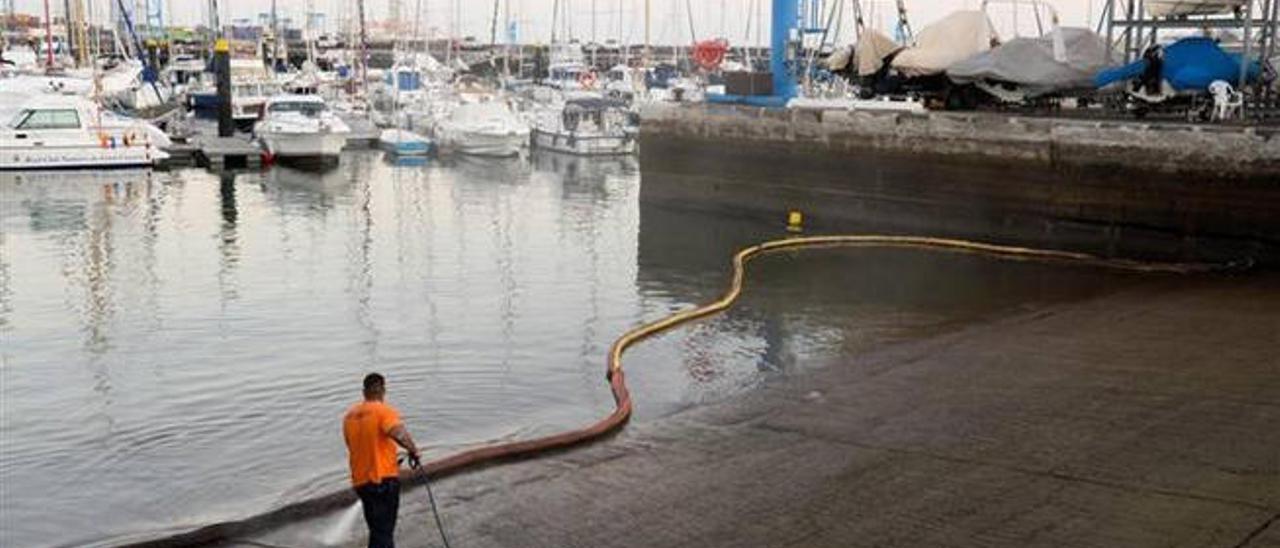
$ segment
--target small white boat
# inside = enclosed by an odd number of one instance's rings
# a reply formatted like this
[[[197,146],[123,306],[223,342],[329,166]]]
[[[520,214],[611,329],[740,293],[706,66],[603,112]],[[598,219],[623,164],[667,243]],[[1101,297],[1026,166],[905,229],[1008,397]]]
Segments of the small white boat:
[[[521,149],[528,144],[530,133],[529,126],[517,117],[505,103],[497,101],[463,103],[456,108],[443,120],[438,123],[435,129],[437,145],[442,152],[451,152],[468,155],[506,157],[518,155]]]
[[[9,170],[150,167],[170,156],[161,149],[172,144],[164,132],[149,123],[115,114],[82,97],[70,95],[42,94],[33,97],[21,106],[6,127],[0,130],[0,169]]]
[[[402,129],[386,129],[381,132],[378,141],[379,147],[394,155],[405,156],[426,156],[433,150],[434,146],[430,140],[414,132]]]
[[[316,95],[280,94],[265,103],[263,117],[254,127],[254,133],[271,157],[287,160],[336,162],[347,140],[350,128],[346,123],[328,108],[323,98]]]
[[[605,99],[576,99],[565,102],[562,109],[549,109],[539,116],[532,133],[533,148],[586,156],[630,155],[637,151],[638,124],[635,117],[627,110],[624,102]]]

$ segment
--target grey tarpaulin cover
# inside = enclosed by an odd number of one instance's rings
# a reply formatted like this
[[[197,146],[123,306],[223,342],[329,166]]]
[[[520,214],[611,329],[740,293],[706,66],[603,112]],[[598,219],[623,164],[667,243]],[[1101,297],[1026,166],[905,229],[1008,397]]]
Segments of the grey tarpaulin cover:
[[[1014,39],[989,51],[979,53],[953,65],[947,71],[947,76],[957,83],[991,81],[1011,83],[1023,87],[1026,94],[1032,96],[1064,90],[1093,88],[1093,79],[1097,72],[1116,63],[1107,59],[1105,41],[1089,29],[1064,27],[1041,37]],[[1061,59],[1055,57],[1054,32],[1061,32]]]

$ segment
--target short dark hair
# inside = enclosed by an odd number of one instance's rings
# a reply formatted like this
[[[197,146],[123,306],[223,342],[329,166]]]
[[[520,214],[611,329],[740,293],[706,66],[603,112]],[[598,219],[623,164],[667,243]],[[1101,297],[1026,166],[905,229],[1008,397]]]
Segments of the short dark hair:
[[[385,378],[380,373],[370,373],[363,378],[363,391],[366,395],[378,392],[385,389]]]

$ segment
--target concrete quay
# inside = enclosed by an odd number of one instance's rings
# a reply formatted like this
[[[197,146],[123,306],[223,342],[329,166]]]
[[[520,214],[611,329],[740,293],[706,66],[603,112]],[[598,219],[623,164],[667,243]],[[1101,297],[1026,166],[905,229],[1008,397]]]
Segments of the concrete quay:
[[[1246,256],[1268,263],[1280,256],[1280,127],[1247,127],[1023,117],[992,113],[915,113],[817,110],[775,110],[725,105],[690,105],[645,111],[641,132],[642,201],[765,218],[777,222],[791,209],[801,209],[815,226],[834,231],[872,230],[945,235],[1043,246],[1058,245],[1104,254],[1183,260],[1231,260]]]
[[[631,427],[609,441],[540,459],[493,467],[439,480],[434,488],[452,544],[466,547],[871,546],[1025,547],[1072,546],[1280,548],[1280,370],[1280,277],[1262,275],[1245,278],[1159,278],[1086,300],[1010,313],[943,333],[872,350],[853,359],[773,383],[735,399]],[[223,546],[315,546],[338,519],[336,514],[288,524]],[[407,547],[439,546],[421,486],[403,494],[399,543]],[[363,546],[363,532],[340,545]]]
[[[703,138],[718,144],[749,142],[798,146],[812,154],[862,150],[890,153],[987,160],[1065,170],[1133,170],[1149,174],[1192,175],[1215,179],[1280,178],[1280,126],[1211,125],[1054,117],[1031,117],[985,112],[930,112],[922,113],[804,109],[780,109],[710,104],[651,108],[644,112],[643,133],[654,138],[668,137]]]

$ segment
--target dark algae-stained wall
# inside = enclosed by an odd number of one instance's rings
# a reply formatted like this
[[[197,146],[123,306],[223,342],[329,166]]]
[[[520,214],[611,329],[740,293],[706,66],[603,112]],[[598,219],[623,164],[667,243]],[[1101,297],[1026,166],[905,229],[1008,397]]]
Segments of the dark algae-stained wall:
[[[645,113],[641,142],[642,201],[782,220],[790,209],[804,211],[807,226],[815,231],[867,231],[947,235],[1145,258],[1222,261],[1249,258],[1275,266],[1280,258],[1280,128],[1220,126],[1018,117],[989,113],[912,113],[776,110],[707,105],[655,109]]]

